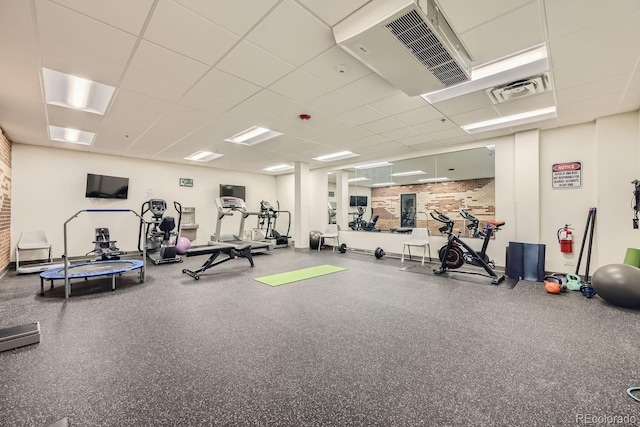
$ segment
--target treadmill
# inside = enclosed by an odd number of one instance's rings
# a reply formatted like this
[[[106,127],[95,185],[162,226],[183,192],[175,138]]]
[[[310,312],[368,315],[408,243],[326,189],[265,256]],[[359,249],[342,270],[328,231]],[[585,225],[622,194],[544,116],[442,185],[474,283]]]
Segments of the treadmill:
[[[212,246],[225,243],[234,244],[250,243],[252,254],[275,250],[275,241],[271,239],[259,240],[248,240],[244,238],[245,224],[246,218],[251,215],[260,215],[256,212],[248,212],[245,204],[243,200],[239,198],[230,196],[224,196],[215,199],[215,204],[218,212],[215,235],[211,236],[213,238],[207,243]],[[225,216],[232,216],[237,211],[241,216],[238,233],[231,235],[221,235],[221,224]]]

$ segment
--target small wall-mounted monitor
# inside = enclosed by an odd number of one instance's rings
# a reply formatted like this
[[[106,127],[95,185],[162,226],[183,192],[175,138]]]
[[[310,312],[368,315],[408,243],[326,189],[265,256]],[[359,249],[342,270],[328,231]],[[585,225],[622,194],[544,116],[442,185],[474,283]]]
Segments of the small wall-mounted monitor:
[[[368,203],[368,197],[366,196],[350,196],[350,205],[351,207],[364,206],[366,207]]]
[[[245,197],[246,191],[245,186],[229,185],[220,184],[219,197],[229,196],[239,198],[245,201]]]
[[[121,177],[109,176],[94,174],[87,174],[85,197],[90,198],[123,199],[127,199],[128,195],[129,179]]]

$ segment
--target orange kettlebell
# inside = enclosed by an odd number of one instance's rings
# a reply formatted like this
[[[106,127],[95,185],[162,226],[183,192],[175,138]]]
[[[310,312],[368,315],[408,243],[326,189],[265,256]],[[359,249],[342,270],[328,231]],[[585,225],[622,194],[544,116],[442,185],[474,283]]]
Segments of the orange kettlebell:
[[[553,275],[545,276],[544,281],[545,286],[545,290],[549,293],[554,294],[559,294],[563,291],[563,287],[561,279]]]

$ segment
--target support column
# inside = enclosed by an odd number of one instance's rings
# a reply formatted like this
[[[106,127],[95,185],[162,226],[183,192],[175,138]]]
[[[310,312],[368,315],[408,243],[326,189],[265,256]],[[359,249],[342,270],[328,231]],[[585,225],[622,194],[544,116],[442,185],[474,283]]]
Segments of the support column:
[[[294,218],[295,224],[294,235],[295,249],[309,249],[309,167],[308,163],[302,162],[295,162],[294,190],[295,196],[295,211]]]
[[[336,176],[336,198],[337,206],[336,223],[342,231],[348,229],[349,213],[348,215],[349,199],[349,193],[348,172],[340,170],[335,172]]]
[[[514,184],[514,201],[516,222],[515,227],[515,241],[529,243],[538,243],[540,239],[540,177],[539,154],[539,129],[516,133],[514,137],[514,168],[517,174]]]

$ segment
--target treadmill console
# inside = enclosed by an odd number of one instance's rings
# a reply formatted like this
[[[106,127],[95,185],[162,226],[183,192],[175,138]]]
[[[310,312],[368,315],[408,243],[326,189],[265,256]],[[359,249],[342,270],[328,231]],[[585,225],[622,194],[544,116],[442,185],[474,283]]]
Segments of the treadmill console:
[[[219,208],[235,210],[246,210],[246,207],[242,199],[230,196],[224,196],[217,199],[219,203],[218,204]]]

